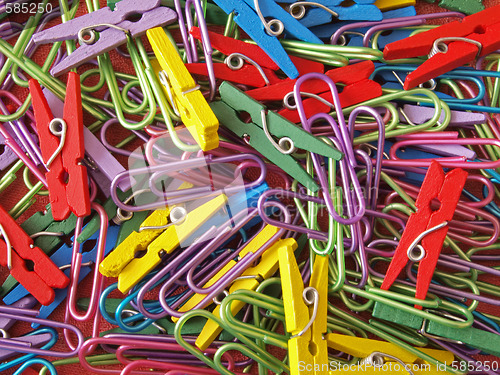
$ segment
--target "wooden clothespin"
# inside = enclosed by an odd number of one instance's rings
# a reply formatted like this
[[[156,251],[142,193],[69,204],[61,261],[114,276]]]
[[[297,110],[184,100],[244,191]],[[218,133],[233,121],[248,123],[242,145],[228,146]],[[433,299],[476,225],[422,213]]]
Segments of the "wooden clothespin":
[[[323,336],[327,333],[328,278],[328,256],[316,256],[310,281],[310,287],[305,291],[301,274],[295,258],[293,246],[286,246],[279,249],[279,265],[282,287],[286,330],[292,335],[288,341],[288,354],[290,371],[290,375],[320,374],[329,375],[328,345]],[[311,368],[299,366],[302,364],[311,364]],[[309,298],[308,304],[304,301]]]
[[[10,274],[22,285],[43,305],[48,305],[53,302],[55,294],[53,288],[64,288],[68,285],[69,280],[64,274],[49,258],[41,249],[33,245],[33,241],[22,229],[8,213],[0,205],[0,220],[3,238],[0,242],[0,265],[10,268]]]
[[[406,7],[413,6],[416,4],[416,0],[376,0],[375,2],[375,6],[376,6],[383,12]]]
[[[382,90],[381,85],[369,78],[375,68],[373,62],[369,61],[365,61],[360,63],[326,71],[326,75],[336,83],[344,84],[345,86],[339,94],[340,101],[343,108],[353,105],[378,97],[382,95]],[[293,91],[296,80],[288,80],[263,88],[259,88],[247,91],[246,94],[255,99],[261,101],[275,101],[282,100],[288,94]],[[308,80],[301,86],[301,90],[308,93],[315,94],[329,102],[332,103],[332,96],[328,86],[323,80]],[[318,113],[328,113],[333,110],[330,106],[314,98],[308,98],[303,100],[303,105],[307,118]],[[278,112],[280,115],[295,123],[300,123],[300,117],[297,110],[286,108]]]
[[[417,211],[409,217],[407,224],[385,276],[381,289],[388,290],[405,267],[409,259],[420,262],[418,272],[415,297],[419,299],[425,299],[448,229],[447,223],[452,219],[468,175],[466,171],[457,168],[445,175],[439,163],[433,160],[423,182],[415,204]],[[441,204],[437,210],[433,210],[431,202],[437,198]],[[418,248],[418,242],[422,240],[422,246]],[[418,309],[422,306],[414,306]]]
[[[179,110],[182,122],[184,123],[199,146],[205,151],[217,148],[219,144],[218,129],[219,124],[217,119],[210,108],[200,89],[186,68],[175,47],[161,27],[157,27],[147,31],[147,35],[159,64],[163,72],[161,73],[166,80],[171,89],[166,90],[167,95],[170,96],[174,106]]]
[[[144,34],[148,29],[165,26],[178,20],[176,12],[169,8],[160,6],[160,0],[121,0],[113,11],[107,7],[73,19],[61,24],[34,34],[32,39],[35,44],[53,43],[57,41],[63,41],[71,39],[79,41],[80,47],[51,68],[51,74],[55,76],[60,75],[86,62],[127,42],[127,38],[137,38]],[[130,16],[140,15],[139,20],[131,20]],[[99,32],[99,38],[96,37],[96,32]]]
[[[475,14],[466,17],[460,21],[455,21],[425,32],[388,44],[384,50],[384,59],[391,60],[429,55],[429,58],[422,62],[420,66],[408,75],[405,81],[404,88],[409,89],[461,66],[472,62],[478,57],[484,56],[494,52],[500,48],[500,4]]]
[[[441,371],[435,366],[425,363],[416,355],[408,351],[403,348],[389,342],[339,334],[331,333],[326,335],[326,340],[329,347],[339,351],[359,358],[364,359],[376,353],[380,353],[379,357],[388,362],[393,362],[396,358],[403,364],[408,366],[412,370],[414,374],[445,374],[445,371]],[[440,362],[451,364],[454,360],[454,353],[444,350],[424,348],[416,348],[421,352],[431,356]],[[354,373],[362,373],[375,374],[385,372],[384,367],[377,368],[373,366],[366,366],[360,364],[359,371]],[[402,373],[408,373],[403,366],[398,366]],[[391,366],[390,369],[396,373],[401,373]],[[337,372],[332,370],[331,375]],[[416,370],[420,368],[423,370]]]
[[[221,194],[206,203],[187,213],[178,224],[173,223],[165,230],[171,210],[167,209],[154,211],[140,227],[152,227],[139,232],[134,232],[103,260],[99,267],[101,274],[110,277],[118,277],[118,289],[123,293],[127,292],[157,266],[161,263],[163,253],[167,255],[173,251],[197,230],[204,222],[217,213],[226,203],[227,199],[225,195]],[[140,251],[147,251],[141,258],[135,258],[136,253]]]
[[[243,67],[232,70],[228,65],[231,61],[224,63],[214,63],[213,66],[216,78],[234,83],[238,83],[253,87],[262,87],[284,81],[289,81],[290,79],[281,80],[275,73],[279,68],[259,46],[239,40],[228,37],[209,31],[208,33],[212,47],[225,55],[229,57],[234,56],[235,63],[241,57],[243,61]],[[290,58],[297,68],[300,75],[312,72],[324,73],[324,65],[318,62],[311,61],[303,58],[290,55]],[[206,63],[191,63],[186,65],[187,69],[193,74],[208,76]],[[192,27],[189,33],[196,39],[201,40],[201,34],[198,27]],[[258,66],[253,65],[250,60]]]
[[[211,103],[211,107],[224,126],[240,137],[249,136],[249,144],[269,160],[278,166],[309,189],[317,192],[318,186],[314,180],[305,170],[290,154],[289,150],[284,150],[272,137],[280,139],[285,137],[293,143],[293,148],[301,148],[339,161],[342,156],[341,152],[329,146],[309,133],[272,111],[267,111],[265,106],[254,100],[228,82],[223,82],[219,88],[221,101]],[[239,113],[246,112],[251,116],[251,122],[247,123],[240,119]]]
[[[69,72],[63,118],[54,118],[50,108],[39,84],[35,79],[29,79],[29,85],[43,160],[48,170],[46,175],[53,216],[55,220],[67,219],[72,211],[77,217],[89,216],[90,212],[90,204],[87,171],[82,162],[85,153],[83,131],[83,118],[81,102],[81,94],[80,77],[75,73]]]

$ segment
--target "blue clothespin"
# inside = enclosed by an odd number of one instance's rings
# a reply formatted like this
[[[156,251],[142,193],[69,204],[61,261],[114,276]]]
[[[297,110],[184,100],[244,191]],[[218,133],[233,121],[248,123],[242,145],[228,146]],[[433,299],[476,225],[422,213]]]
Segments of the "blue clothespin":
[[[67,266],[71,263],[72,253],[72,248],[70,245],[64,244],[50,258],[59,268]],[[55,290],[55,296],[54,301],[50,305],[41,307],[38,317],[44,319],[48,317],[67,296],[67,288]],[[109,226],[106,239],[105,255],[107,255],[115,246],[119,230],[119,226]],[[11,304],[28,294],[28,291],[20,284],[12,290],[3,300],[7,304]],[[99,232],[95,232],[87,241],[96,241],[94,247],[89,251],[83,252],[82,259],[82,265],[89,262],[95,261],[97,250],[97,240],[99,237]],[[79,282],[92,271],[90,266],[82,267],[79,277]],[[69,276],[70,268],[67,267],[62,271]],[[38,324],[33,323],[31,327],[37,328]]]
[[[341,27],[349,23],[347,22],[341,22],[322,24],[318,22],[318,26],[311,27],[311,31],[318,37],[322,39],[328,39]],[[391,33],[387,35],[381,35],[378,42],[379,46],[384,46],[392,42],[408,36],[414,31],[410,29],[408,30],[400,29],[402,30],[391,30]],[[382,14],[384,20],[403,17],[416,16],[416,12],[415,7],[411,6],[384,12]],[[351,46],[362,46],[363,37],[361,35],[351,34],[347,34],[347,41],[346,45]],[[369,28],[350,29],[349,31],[364,34]]]
[[[234,20],[268,55],[281,69],[289,78],[293,79],[297,78],[299,74],[297,69],[294,65],[277,38],[268,34],[267,33],[261,20],[253,8],[249,6],[246,2],[239,0],[213,0],[225,13],[229,14],[235,12]]]
[[[380,21],[383,19],[383,15],[379,8],[374,5],[375,0],[354,0],[354,4],[348,7],[342,5],[342,0],[317,0],[313,3],[309,4],[310,8],[305,10],[305,15],[300,19],[300,23],[305,26],[309,27],[331,23],[333,19],[334,13],[337,14],[336,18],[340,20],[356,21]],[[279,2],[293,4],[296,0],[279,0]],[[327,10],[321,7],[317,7],[314,3],[323,5]],[[292,14],[300,14],[300,12],[295,12],[292,4]],[[308,6],[307,3],[301,6]]]

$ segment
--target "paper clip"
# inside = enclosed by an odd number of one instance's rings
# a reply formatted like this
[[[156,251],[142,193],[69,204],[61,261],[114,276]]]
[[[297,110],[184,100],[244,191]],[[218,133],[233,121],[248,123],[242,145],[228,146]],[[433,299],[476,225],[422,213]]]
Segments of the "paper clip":
[[[318,186],[314,180],[290,154],[300,148],[337,160],[342,159],[342,153],[318,139],[272,111],[267,111],[265,106],[254,100],[227,82],[223,82],[219,88],[219,92],[221,96],[221,101],[211,103],[211,107],[224,126],[240,137],[249,136],[249,144],[269,160],[278,166],[309,189],[317,192]],[[240,119],[239,115],[242,111],[249,112],[252,122],[246,123]],[[278,143],[274,140],[273,136],[279,138]]]
[[[155,28],[147,30],[147,37],[151,44],[162,70],[157,72],[166,92],[172,103],[173,108],[179,112],[182,120],[201,149],[205,151],[218,147],[219,141],[217,132],[219,123],[202,94],[200,91],[200,86],[196,84],[177,52],[175,47],[170,40],[162,28]]]
[[[419,266],[415,298],[425,299],[448,229],[448,222],[452,219],[468,174],[463,169],[456,169],[445,175],[439,163],[433,160],[429,168],[416,201],[417,212],[411,215],[399,243],[385,276],[381,289],[388,290],[406,265],[409,259],[414,262],[420,262]],[[438,198],[441,204],[438,210],[433,211],[430,205],[431,200]],[[423,245],[418,245],[421,240]],[[421,309],[421,305],[416,307]]]
[[[456,21],[387,45],[384,50],[384,60],[391,60],[421,56],[428,54],[429,58],[423,61],[421,65],[407,76],[404,86],[406,90],[413,88],[429,80],[468,63],[473,62],[475,58],[487,55],[500,48],[500,39],[496,37],[500,29],[500,6],[497,5],[481,12],[466,17],[461,21]]]
[[[135,38],[141,36],[150,28],[164,26],[177,20],[177,15],[172,9],[160,6],[160,0],[146,0],[139,2],[132,0],[121,0],[113,11],[107,7],[90,13],[43,31],[34,34],[32,39],[35,44],[51,43],[71,39],[79,41],[80,47],[51,68],[51,75],[58,76],[100,55],[113,49],[126,42],[128,37]],[[134,15],[142,16],[136,21],[129,20]],[[100,32],[97,39],[96,32]]]
[[[64,109],[64,118],[54,117],[50,108],[37,81],[32,79],[29,82],[33,106],[42,153],[47,170],[46,175],[53,216],[55,220],[62,220],[67,218],[72,211],[78,217],[90,215],[90,202],[86,168],[81,163],[84,156],[83,117],[81,102],[81,92],[79,76],[75,73],[70,73],[68,77],[67,94]],[[67,183],[64,175],[67,174]]]

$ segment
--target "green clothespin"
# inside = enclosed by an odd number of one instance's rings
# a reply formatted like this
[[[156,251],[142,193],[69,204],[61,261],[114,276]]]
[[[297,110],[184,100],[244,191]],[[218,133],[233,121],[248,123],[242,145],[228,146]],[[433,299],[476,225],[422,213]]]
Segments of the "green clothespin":
[[[373,313],[373,317],[399,324],[415,329],[421,330],[424,336],[427,334],[441,337],[466,344],[483,351],[496,356],[500,356],[500,336],[490,332],[471,327],[458,329],[444,325],[440,323],[426,320],[409,312],[403,311],[376,301]]]
[[[256,101],[228,82],[223,82],[218,89],[222,100],[210,103],[211,107],[221,124],[240,137],[249,137],[248,143],[260,153],[310,190],[316,192],[319,188],[315,181],[299,163],[290,155],[297,147],[339,161],[343,155],[340,151],[328,145],[281,116],[275,112],[269,111],[260,103]],[[249,113],[252,122],[247,123],[240,118],[240,114]],[[277,138],[279,142],[274,141],[273,136]],[[287,149],[283,148],[287,142]]]
[[[473,14],[481,11],[485,9],[484,5],[483,5],[481,0],[442,0],[439,2],[439,6],[451,10],[461,12],[467,14]],[[433,3],[437,0],[424,0],[430,3]]]

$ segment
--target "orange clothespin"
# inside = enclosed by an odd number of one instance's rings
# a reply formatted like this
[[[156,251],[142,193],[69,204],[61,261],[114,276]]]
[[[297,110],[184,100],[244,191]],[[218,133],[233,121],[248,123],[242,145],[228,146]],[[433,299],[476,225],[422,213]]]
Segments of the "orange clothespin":
[[[384,59],[391,60],[429,55],[428,59],[423,62],[419,67],[408,75],[405,81],[404,88],[409,89],[463,65],[472,62],[478,57],[487,55],[499,49],[500,45],[500,4],[475,14],[466,17],[462,20],[449,23],[434,29],[388,44],[384,50]]]
[[[53,216],[55,220],[62,220],[67,219],[72,211],[78,217],[83,217],[90,214],[90,204],[87,171],[81,162],[84,157],[83,119],[81,103],[81,89],[79,76],[73,72],[69,72],[63,118],[54,118],[46,99],[38,82],[33,79],[29,79],[29,85],[42,155],[48,171],[46,175]]]
[[[380,289],[388,290],[405,266],[408,260],[420,261],[417,278],[416,289],[416,299],[425,299],[448,229],[447,223],[452,219],[468,174],[466,171],[457,168],[445,175],[439,163],[434,160],[430,166],[424,180],[416,201],[417,211],[409,217],[407,224],[386,274]],[[430,203],[437,198],[441,204],[437,210],[433,211]],[[417,245],[422,239],[422,246]],[[422,306],[414,306],[418,309]]]
[[[343,108],[369,100],[382,95],[382,88],[378,83],[369,79],[375,68],[373,62],[369,61],[360,62],[360,63],[330,70],[324,73],[336,83],[340,83],[345,85],[339,95],[340,101]],[[264,88],[259,88],[247,91],[246,94],[256,100],[263,101],[276,101],[281,100],[293,91],[296,80],[289,79],[269,86]],[[301,91],[317,95],[328,102],[332,103],[332,98],[330,90],[327,84],[321,80],[307,80],[301,87]],[[318,113],[330,113],[333,109],[329,105],[315,98],[309,98],[302,101],[307,118]],[[300,117],[296,109],[285,108],[278,113],[293,123],[300,123]]]
[[[69,281],[67,277],[50,259],[41,249],[33,245],[33,241],[23,230],[8,213],[4,208],[0,206],[0,226],[3,238],[0,242],[0,265],[9,267],[11,275],[22,285],[43,305],[48,305],[53,302],[55,295],[53,288],[64,288],[68,285]],[[32,271],[27,264],[32,263]]]

